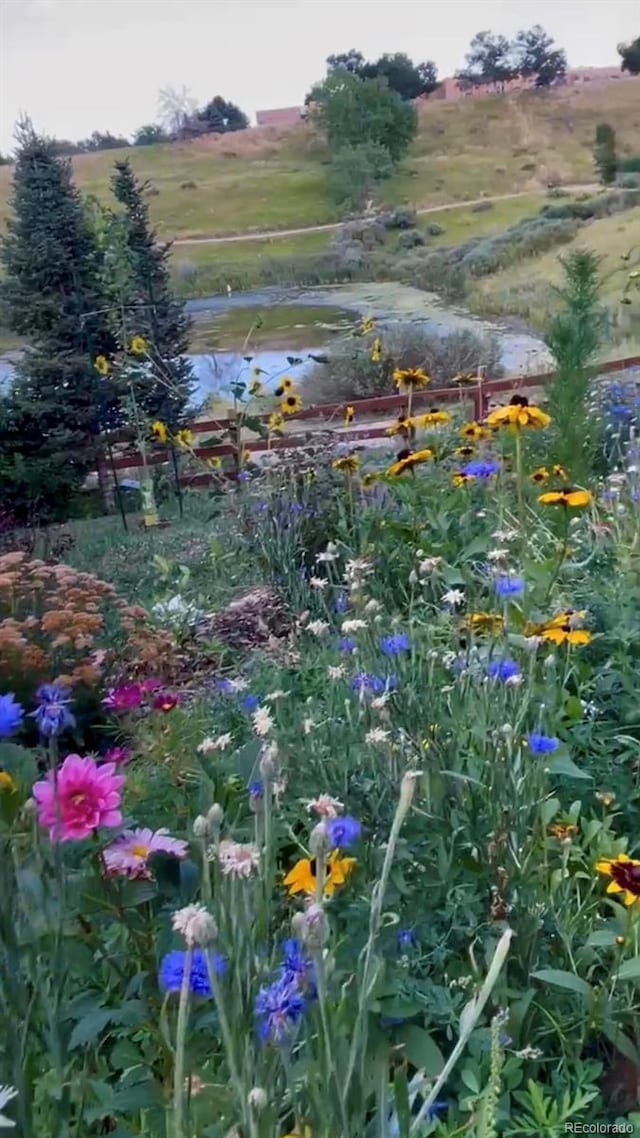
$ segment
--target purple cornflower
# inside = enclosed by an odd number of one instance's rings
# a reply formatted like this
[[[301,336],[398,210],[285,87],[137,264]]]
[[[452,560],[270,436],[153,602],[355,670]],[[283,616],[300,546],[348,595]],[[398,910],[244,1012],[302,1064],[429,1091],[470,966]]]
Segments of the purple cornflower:
[[[397,633],[380,638],[379,644],[381,651],[387,656],[394,656],[403,651],[408,651],[411,647],[409,637],[404,633]]]
[[[69,699],[69,689],[58,684],[43,684],[38,688],[36,695],[39,705],[36,711],[29,713],[35,719],[41,735],[45,738],[49,738],[57,736],[68,727],[75,727],[76,719],[68,709]]]
[[[490,460],[483,460],[481,459],[470,462],[461,468],[461,473],[467,476],[476,478],[485,479],[493,476],[499,471],[500,467],[498,462]]]
[[[159,972],[159,986],[166,992],[179,992],[182,985],[187,952],[179,950],[174,950],[165,955],[161,962]],[[196,996],[210,997],[212,993],[206,955],[202,949],[195,949],[192,956],[189,986],[191,993]],[[226,961],[221,955],[209,952],[209,962],[215,974],[219,976],[223,975],[226,969]]]
[[[397,676],[393,675],[386,677],[377,676],[364,672],[359,672],[351,679],[351,688],[359,694],[380,695],[386,691],[392,691],[396,689],[398,682]]]
[[[251,693],[246,694],[241,701],[241,706],[245,711],[250,712],[254,711],[260,703],[260,697]]]
[[[416,945],[416,935],[414,930],[410,928],[404,928],[399,930],[398,930],[396,938],[398,947],[403,952]]]
[[[335,597],[334,604],[334,609],[336,613],[344,613],[348,606],[348,596],[344,593],[340,593]]]
[[[297,940],[291,937],[283,942],[283,961],[280,967],[280,977],[287,980],[312,999],[316,997],[316,989],[313,960],[303,956],[301,943]]]
[[[350,653],[354,652],[357,647],[356,643],[351,637],[344,637],[339,639],[338,644],[338,648],[341,652]]]
[[[520,670],[516,662],[507,658],[490,661],[487,668],[487,674],[489,678],[505,682],[512,681],[520,676]]]
[[[300,1020],[305,1010],[305,999],[296,984],[285,974],[269,985],[262,987],[258,992],[255,1000],[254,1009],[259,1037],[262,1041],[283,1044]]]
[[[498,596],[503,597],[507,597],[519,595],[524,591],[525,583],[523,579],[519,577],[507,576],[499,576],[495,582],[495,591]]]
[[[249,797],[253,799],[261,799],[264,795],[264,787],[262,781],[258,780],[254,780],[248,784],[248,789]]]
[[[235,688],[233,682],[228,679],[224,678],[217,681],[215,686],[220,693],[227,695],[235,694]]]
[[[527,740],[529,748],[533,754],[540,755],[552,753],[559,746],[559,742],[557,738],[548,736],[541,733],[533,732],[528,735]]]
[[[340,847],[344,848],[348,847],[358,840],[361,834],[361,823],[356,819],[347,815],[340,815],[328,820],[326,824],[327,834],[330,846],[334,848]]]
[[[0,738],[6,737],[12,734],[20,725],[24,714],[22,706],[15,701],[15,696],[11,693],[0,696]]]

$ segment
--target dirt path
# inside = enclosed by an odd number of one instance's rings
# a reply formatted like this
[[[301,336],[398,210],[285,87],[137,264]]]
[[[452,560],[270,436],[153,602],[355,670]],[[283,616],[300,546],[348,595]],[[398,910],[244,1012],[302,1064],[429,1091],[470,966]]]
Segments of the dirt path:
[[[319,225],[270,231],[260,231],[233,235],[185,238],[179,238],[172,241],[173,247],[192,245],[211,245],[272,239],[302,235],[310,233],[330,232],[341,228],[343,221]],[[456,209],[467,208],[484,203],[493,203],[527,197],[538,191],[541,197],[545,192],[541,189],[537,191],[528,190],[463,201],[457,201],[430,207],[422,207],[416,210],[418,216]],[[597,184],[576,184],[561,187],[566,193],[591,192],[600,188]]]

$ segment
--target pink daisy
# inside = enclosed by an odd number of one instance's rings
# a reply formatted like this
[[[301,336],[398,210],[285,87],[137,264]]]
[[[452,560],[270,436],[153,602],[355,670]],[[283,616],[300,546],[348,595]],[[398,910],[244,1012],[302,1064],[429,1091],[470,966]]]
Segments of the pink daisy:
[[[142,704],[144,696],[144,692],[141,685],[135,683],[131,684],[125,684],[109,690],[106,697],[102,700],[103,705],[110,710],[117,712],[125,712],[136,709]]]
[[[69,754],[55,774],[50,770],[45,779],[34,784],[32,791],[36,804],[39,824],[49,829],[49,838],[53,841],[81,840],[87,838],[99,827],[114,827],[121,824],[120,791],[125,780],[124,776],[116,774],[116,766],[112,763],[97,764],[93,758]]]
[[[101,757],[103,762],[116,764],[116,766],[123,765],[129,761],[132,753],[130,748],[122,746],[114,746],[107,749]]]
[[[178,858],[184,858],[188,851],[188,842],[171,837],[166,829],[154,831],[146,827],[125,831],[106,847],[103,852],[103,857],[106,868],[110,874],[121,875],[133,878],[153,879],[153,875],[148,867],[148,858],[154,854],[160,852],[172,855]]]
[[[175,693],[163,691],[158,693],[155,697],[153,703],[154,709],[167,713],[175,708],[180,702],[180,696]]]

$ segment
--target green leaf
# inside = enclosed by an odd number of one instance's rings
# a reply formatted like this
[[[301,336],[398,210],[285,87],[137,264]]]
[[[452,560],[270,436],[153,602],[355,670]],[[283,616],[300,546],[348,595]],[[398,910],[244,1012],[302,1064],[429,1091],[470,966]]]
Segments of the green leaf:
[[[560,800],[554,797],[547,800],[541,805],[541,815],[543,824],[545,827],[549,824],[560,808]]]
[[[98,1008],[90,1012],[76,1023],[69,1041],[69,1050],[91,1043],[96,1040],[112,1018],[113,1010],[109,1009]]]
[[[396,1067],[394,1075],[394,1102],[398,1125],[398,1138],[409,1138],[410,1132],[410,1104],[408,1090],[406,1066],[403,1064]]]
[[[434,1077],[440,1074],[444,1066],[444,1058],[439,1048],[428,1032],[416,1025],[407,1025],[398,1032],[397,1037],[398,1041],[404,1045],[405,1054],[413,1066],[424,1071],[427,1076]]]
[[[130,1112],[150,1109],[159,1105],[161,1100],[157,1086],[152,1081],[148,1080],[128,1087],[124,1087],[117,1090],[113,1098],[113,1109],[123,1112]]]
[[[550,773],[556,775],[561,775],[575,779],[592,781],[592,776],[582,770],[567,756],[560,755],[550,759],[546,765],[546,770]]]
[[[567,971],[555,969],[545,969],[532,973],[532,977],[550,985],[569,990],[588,998],[592,997],[592,988],[586,981],[572,973]]]
[[[474,1094],[480,1094],[480,1088],[476,1074],[470,1068],[464,1068],[460,1074],[461,1079],[465,1086]]]
[[[640,979],[640,956],[636,956],[622,963],[618,971],[618,980],[635,980]]]

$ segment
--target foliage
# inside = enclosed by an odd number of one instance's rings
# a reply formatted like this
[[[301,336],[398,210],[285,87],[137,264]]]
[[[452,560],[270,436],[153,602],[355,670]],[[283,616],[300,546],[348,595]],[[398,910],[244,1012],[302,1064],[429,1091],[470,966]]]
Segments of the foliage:
[[[537,88],[548,87],[564,77],[567,67],[567,59],[565,51],[554,48],[552,39],[539,24],[529,29],[519,32],[515,40],[515,52],[517,59],[517,72],[523,78],[535,78]]]
[[[340,148],[333,153],[329,170],[329,176],[331,191],[336,201],[347,209],[355,211],[360,210],[375,191],[381,181],[391,176],[393,172],[393,163],[389,152],[384,145],[374,142],[366,142],[358,145]]]
[[[492,84],[499,88],[509,81],[518,77],[525,79],[535,78],[535,87],[542,88],[550,86],[564,76],[567,65],[566,52],[554,47],[553,40],[539,24],[521,31],[512,42],[505,37],[486,31],[479,32],[473,39],[466,57],[466,67],[456,75],[464,85]]]
[[[152,145],[166,141],[166,135],[162,127],[154,122],[140,127],[135,131],[133,141],[133,146],[143,146]]]
[[[248,117],[233,103],[218,95],[197,112],[197,120],[206,125],[208,131],[212,133],[226,133],[246,129],[249,124]]]
[[[114,135],[110,132],[103,132],[95,130],[87,140],[82,141],[77,144],[80,151],[87,152],[124,148],[129,146],[130,142],[126,137]]]
[[[331,151],[336,152],[343,148],[373,143],[386,149],[394,162],[398,162],[405,154],[417,128],[417,118],[415,109],[377,79],[365,79],[338,68],[329,74],[326,80],[314,89],[312,96],[315,107],[315,117],[326,136]]]
[[[326,61],[329,75],[335,71],[344,71],[363,79],[381,79],[404,100],[408,101],[430,93],[438,86],[436,65],[430,61],[415,65],[405,53],[384,54],[376,61],[367,62],[359,51],[352,49],[346,53],[330,55]]]
[[[614,129],[607,123],[601,123],[596,127],[594,160],[602,185],[609,185],[615,181],[617,169],[616,139]]]
[[[633,75],[640,75],[640,36],[628,44],[620,44],[618,47],[618,52],[621,58],[621,69],[628,72]]]
[[[506,37],[482,30],[474,36],[465,57],[466,63],[465,69],[457,73],[456,77],[465,85],[492,84],[499,86],[514,78],[518,74],[513,56],[513,45]]]

